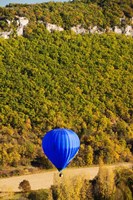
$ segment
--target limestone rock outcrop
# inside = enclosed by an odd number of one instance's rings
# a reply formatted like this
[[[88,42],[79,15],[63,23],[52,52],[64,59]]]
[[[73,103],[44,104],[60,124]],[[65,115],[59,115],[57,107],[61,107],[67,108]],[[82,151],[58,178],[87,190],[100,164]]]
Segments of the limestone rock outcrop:
[[[116,26],[113,27],[109,27],[105,29],[101,28],[103,27],[93,26],[89,27],[85,29],[81,24],[72,27],[69,29],[77,34],[93,34],[95,33],[100,34],[108,32],[114,32],[117,34],[126,34],[124,35],[133,37],[133,17],[129,20],[131,21],[130,25],[126,24],[125,19],[126,18],[120,18],[121,25],[120,27]],[[15,20],[16,26],[16,34],[19,36],[23,36],[24,32],[24,27],[26,27],[28,25],[29,21],[27,18],[23,17],[16,16],[13,21],[11,21],[7,19],[5,19],[8,25],[8,28],[10,28],[12,23],[14,23]],[[39,23],[43,24],[50,33],[54,31],[64,31],[64,28],[61,27],[55,24],[53,24],[45,22],[38,20],[37,23]],[[11,27],[10,31],[6,31],[0,32],[0,37],[3,37],[4,39],[8,39],[13,32],[12,28]]]

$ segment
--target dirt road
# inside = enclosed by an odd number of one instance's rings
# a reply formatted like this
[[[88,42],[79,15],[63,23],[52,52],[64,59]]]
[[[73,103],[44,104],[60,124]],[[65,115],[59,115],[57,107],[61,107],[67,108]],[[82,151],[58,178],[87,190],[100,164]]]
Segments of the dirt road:
[[[20,191],[18,188],[20,182],[24,180],[24,179],[29,181],[32,190],[35,190],[45,188],[51,188],[49,187],[53,184],[54,178],[54,176],[58,176],[58,172],[56,170],[54,171],[42,172],[35,174],[25,175],[16,177],[4,178],[0,179],[0,191],[3,192],[13,191],[15,192]],[[63,171],[64,176],[71,176],[84,175],[89,178],[92,179],[97,175],[99,167],[89,167],[87,168],[77,168],[67,169]],[[113,168],[111,169],[121,166],[125,167],[129,167],[129,168],[133,166],[131,163],[124,163],[120,164],[108,166],[108,168]]]

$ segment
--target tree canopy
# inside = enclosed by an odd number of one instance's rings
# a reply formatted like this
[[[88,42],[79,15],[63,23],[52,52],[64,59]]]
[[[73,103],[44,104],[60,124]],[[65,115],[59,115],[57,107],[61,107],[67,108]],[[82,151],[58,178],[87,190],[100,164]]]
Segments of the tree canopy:
[[[0,39],[0,86],[1,90],[0,103],[0,139],[1,143],[0,148],[0,161],[1,165],[16,165],[21,164],[25,165],[40,159],[46,167],[46,159],[44,163],[41,145],[41,140],[43,136],[47,131],[56,127],[62,127],[74,130],[79,136],[81,140],[81,146],[80,151],[72,165],[88,165],[94,163],[98,163],[100,157],[107,163],[122,161],[128,161],[132,159],[133,118],[133,94],[132,90],[133,86],[133,57],[132,53],[133,49],[133,38],[112,33],[100,34],[102,35],[95,34],[77,35],[73,32],[69,30],[58,32],[49,33],[43,24],[35,24],[34,20],[37,15],[39,18],[47,16],[47,20],[56,19],[55,11],[59,10],[63,17],[59,19],[59,25],[63,20],[69,26],[70,19],[64,18],[69,13],[67,8],[72,9],[71,14],[75,10],[80,9],[79,16],[86,11],[80,8],[86,4],[96,9],[100,4],[84,3],[80,2],[58,3],[51,2],[38,5],[10,5],[6,8],[0,8],[0,12],[7,16],[9,13],[9,19],[16,12],[20,15],[25,15],[31,19],[31,23],[25,33],[25,37],[12,37],[8,40]],[[94,19],[93,14],[89,15],[95,20],[100,19],[101,21],[103,14],[100,8]],[[52,13],[45,15],[45,12]],[[97,19],[97,15],[102,17]],[[90,9],[86,6],[89,13]],[[75,22],[71,19],[71,23]],[[75,20],[75,15],[72,15]],[[53,19],[51,17],[53,12]]]

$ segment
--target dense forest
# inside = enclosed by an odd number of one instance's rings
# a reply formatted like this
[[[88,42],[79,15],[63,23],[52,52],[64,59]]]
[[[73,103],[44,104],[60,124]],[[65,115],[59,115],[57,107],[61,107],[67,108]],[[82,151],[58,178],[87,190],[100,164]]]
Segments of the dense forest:
[[[81,25],[85,28],[91,27],[93,26],[97,26],[101,28],[105,28],[108,30],[109,27],[119,26],[119,27],[123,26],[123,27],[127,24],[132,24],[133,16],[133,0],[75,0],[67,2],[51,2],[39,4],[32,5],[24,4],[26,5],[20,4],[9,4],[4,8],[0,6],[0,30],[4,30],[4,31],[12,29],[16,26],[16,23],[11,21],[17,16],[24,17],[28,18],[30,22],[28,26],[25,30],[25,36],[29,35],[33,30],[33,29],[37,28],[37,24],[41,22],[55,24],[62,27],[66,30],[69,30],[71,26]],[[9,25],[5,19],[9,19],[12,23]],[[120,19],[124,19],[122,24]]]
[[[125,0],[121,1],[100,1],[79,1],[60,3],[56,3],[52,2],[34,5],[28,5],[10,4],[4,8],[0,8],[1,16],[11,19],[16,15],[21,16],[25,16],[31,21],[26,28],[24,37],[12,36],[9,40],[0,39],[0,143],[0,162],[1,168],[8,166],[12,166],[36,164],[42,167],[48,168],[52,167],[43,154],[41,144],[41,139],[47,131],[57,127],[65,127],[73,130],[79,135],[81,142],[81,147],[79,153],[71,165],[74,166],[86,166],[99,163],[100,158],[106,163],[111,163],[125,161],[132,161],[133,146],[133,50],[133,38],[122,35],[118,35],[113,33],[77,35],[73,32],[69,30],[70,26],[81,23],[85,26],[92,24],[99,24],[103,27],[119,23],[119,18],[125,16],[128,21],[133,15],[133,2]],[[42,20],[60,25],[65,28],[65,31],[49,33],[43,24],[36,23],[36,19]],[[0,27],[5,30],[7,26],[1,22]]]

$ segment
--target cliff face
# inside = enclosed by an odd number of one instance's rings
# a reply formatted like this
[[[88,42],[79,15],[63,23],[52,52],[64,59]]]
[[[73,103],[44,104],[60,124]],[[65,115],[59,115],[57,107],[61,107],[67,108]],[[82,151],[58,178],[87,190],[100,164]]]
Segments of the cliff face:
[[[7,39],[11,36],[10,35],[14,33],[14,31],[11,27],[11,24],[15,23],[16,25],[15,29],[16,27],[16,34],[19,36],[23,35],[24,27],[28,25],[29,21],[27,18],[23,17],[16,16],[14,20],[11,21],[6,19],[5,20],[8,24],[8,26],[10,30],[11,31],[8,31],[0,32],[0,37]]]
[[[113,32],[117,34],[125,34],[125,35],[133,37],[133,17],[129,20],[131,21],[131,25],[126,24],[125,23],[123,27],[121,23],[121,25],[121,27],[117,26],[111,27],[107,27],[109,28],[104,29],[101,27],[94,25],[96,26],[91,26],[86,29],[80,24],[76,26],[71,27],[70,30],[76,33],[77,34],[96,34],[94,33],[100,34],[109,32]],[[14,33],[14,31],[11,27],[12,22],[13,23],[16,24],[15,29],[17,35],[19,36],[23,36],[24,30],[25,27],[29,24],[29,20],[25,17],[22,17],[16,16],[14,20],[10,21],[6,19],[7,24],[8,22],[8,27],[11,28],[9,31],[6,31],[0,32],[0,37],[7,39]],[[58,31],[64,31],[64,28],[55,24],[47,23],[47,22],[45,23],[42,21],[39,20],[35,22],[37,23],[41,23],[44,24],[44,25],[49,32]],[[124,20],[124,19],[120,19],[121,22],[122,24]]]

